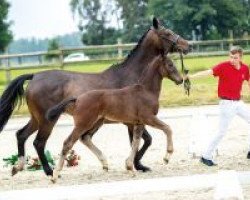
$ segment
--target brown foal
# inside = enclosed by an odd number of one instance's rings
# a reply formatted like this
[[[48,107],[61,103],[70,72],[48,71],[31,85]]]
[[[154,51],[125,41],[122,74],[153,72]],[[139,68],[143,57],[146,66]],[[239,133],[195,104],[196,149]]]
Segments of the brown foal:
[[[148,66],[139,80],[137,84],[120,89],[100,90],[94,90],[83,94],[75,98],[67,99],[48,110],[47,115],[47,119],[51,121],[58,118],[63,112],[70,113],[73,117],[75,126],[72,132],[64,142],[59,162],[53,173],[53,182],[57,179],[60,171],[62,170],[65,157],[76,141],[94,127],[96,123],[100,123],[105,119],[118,122],[126,123],[134,125],[134,131],[132,145],[132,150],[126,162],[126,166],[127,170],[133,171],[133,161],[138,148],[140,139],[144,129],[144,125],[148,125],[162,130],[166,134],[167,144],[166,153],[164,160],[168,162],[171,154],[173,153],[173,149],[172,132],[169,126],[156,117],[159,107],[159,97],[163,78],[166,77],[174,81],[178,84],[183,80],[172,61],[170,59],[163,56],[157,56]]]

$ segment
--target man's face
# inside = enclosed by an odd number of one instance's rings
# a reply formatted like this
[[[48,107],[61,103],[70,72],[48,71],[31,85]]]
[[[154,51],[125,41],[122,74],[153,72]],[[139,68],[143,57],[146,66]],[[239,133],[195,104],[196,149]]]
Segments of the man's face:
[[[230,55],[230,60],[233,65],[238,65],[240,63],[241,59],[241,54],[239,53],[231,54],[230,52],[229,57]]]

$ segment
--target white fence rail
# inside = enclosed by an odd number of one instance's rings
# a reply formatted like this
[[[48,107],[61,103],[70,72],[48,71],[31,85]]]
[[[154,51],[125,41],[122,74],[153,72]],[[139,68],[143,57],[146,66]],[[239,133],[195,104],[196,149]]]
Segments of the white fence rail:
[[[56,51],[44,52],[39,52],[18,54],[4,55],[0,55],[0,70],[4,70],[6,73],[6,78],[9,83],[11,76],[10,70],[25,69],[45,68],[58,68],[63,69],[66,64],[68,64],[64,62],[64,57],[71,53],[80,52],[86,54],[91,60],[81,61],[87,63],[103,61],[111,61],[109,60],[118,61],[123,59],[136,44],[120,44],[111,45],[86,46],[80,47],[67,47]],[[227,55],[229,46],[232,45],[240,45],[246,50],[246,54],[250,54],[250,39],[235,39],[233,40],[222,40],[200,41],[191,41],[190,43],[193,47],[192,52],[188,54],[185,58],[201,57],[214,56]]]

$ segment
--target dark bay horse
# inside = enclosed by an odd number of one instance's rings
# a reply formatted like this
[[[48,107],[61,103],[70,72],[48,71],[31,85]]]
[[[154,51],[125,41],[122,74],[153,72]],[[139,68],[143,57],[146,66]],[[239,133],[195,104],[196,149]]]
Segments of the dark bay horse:
[[[131,51],[127,58],[121,63],[114,66],[101,73],[97,74],[80,73],[55,70],[46,71],[33,74],[22,75],[13,80],[3,93],[0,102],[0,132],[8,121],[19,100],[25,95],[28,107],[31,117],[28,123],[16,133],[18,146],[18,165],[14,166],[12,172],[12,176],[19,171],[23,170],[25,162],[25,143],[30,135],[37,131],[37,135],[33,143],[43,166],[46,175],[52,176],[53,171],[49,165],[44,153],[46,143],[57,120],[50,122],[45,117],[46,111],[51,107],[57,104],[63,100],[71,96],[76,97],[85,92],[96,89],[108,89],[119,88],[136,83],[144,68],[157,56],[166,54],[174,49],[187,53],[189,48],[188,42],[170,30],[161,26],[156,18],[153,18],[153,25],[142,37],[135,48]],[[144,144],[137,154],[134,163],[136,169],[145,171],[149,169],[141,164],[140,160],[148,147],[151,143],[151,137],[145,129],[142,138],[145,140]],[[132,138],[133,132],[133,125],[128,125],[129,136]],[[22,88],[26,80],[30,80],[26,91]],[[98,129],[98,125],[96,129],[90,130],[90,134]]]
[[[167,144],[166,153],[164,159],[167,163],[173,151],[172,131],[169,126],[156,117],[159,107],[159,97],[163,78],[166,77],[174,81],[178,84],[182,83],[182,78],[173,64],[171,60],[161,56],[159,56],[154,59],[144,71],[145,71],[139,80],[137,84],[125,87],[121,89],[115,89],[93,90],[85,93],[75,98],[71,98],[64,100],[57,105],[49,109],[47,113],[47,119],[52,122],[57,119],[63,112],[67,112],[73,116],[74,122],[74,128],[72,132],[64,142],[58,165],[54,171],[52,181],[55,181],[58,177],[60,171],[62,170],[64,161],[68,152],[73,146],[75,142],[93,128],[97,122],[106,119],[126,124],[130,124],[134,126],[132,146],[132,150],[130,155],[126,162],[127,170],[133,171],[133,161],[139,145],[139,140],[143,132],[144,125],[149,125],[165,132]]]

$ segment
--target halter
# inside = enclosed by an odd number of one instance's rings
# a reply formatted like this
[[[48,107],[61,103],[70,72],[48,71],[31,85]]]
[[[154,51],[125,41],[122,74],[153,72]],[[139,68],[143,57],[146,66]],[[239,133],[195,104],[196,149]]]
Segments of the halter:
[[[191,83],[189,79],[188,78],[184,80],[183,78],[183,86],[185,91],[185,95],[186,93],[189,97],[191,87]],[[180,54],[181,64],[182,68],[180,69],[182,69],[182,73],[184,76],[188,74],[189,70],[185,68],[183,60],[183,55],[181,51],[179,52]]]
[[[180,37],[179,35],[175,34],[172,32],[169,33],[173,36],[174,36],[174,39],[172,40],[166,37],[162,36],[161,36],[162,38],[171,42],[173,47],[177,46],[178,41]],[[191,83],[189,79],[185,79],[185,81],[183,78],[183,86],[185,91],[185,95],[186,93],[189,97],[191,87]],[[182,51],[179,51],[180,55],[181,62],[182,68],[182,73],[183,75],[187,75],[189,71],[185,68],[183,60],[183,56]],[[162,27],[161,27],[161,29],[166,29]],[[153,30],[155,31],[154,28]]]
[[[163,38],[165,40],[167,40],[171,42],[172,46],[177,46],[178,41],[180,37],[180,36],[176,34],[171,31],[170,30],[170,34],[175,37],[174,38],[173,40],[172,40],[166,37],[162,36],[160,37]],[[159,31],[160,30],[166,29],[164,27],[160,27]],[[153,28],[150,29],[156,32],[157,31]]]
[[[162,36],[161,35],[162,38],[171,42],[173,46],[177,46],[178,41],[180,37],[179,35],[175,34],[170,32],[170,34],[175,38],[172,40],[166,37]]]

